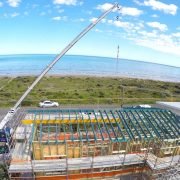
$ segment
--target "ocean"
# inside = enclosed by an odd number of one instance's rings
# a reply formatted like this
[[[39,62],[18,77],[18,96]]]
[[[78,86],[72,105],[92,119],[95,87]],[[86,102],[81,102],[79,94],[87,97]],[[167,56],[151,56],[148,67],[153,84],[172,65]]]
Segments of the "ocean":
[[[128,60],[124,59],[119,59],[118,62],[115,58],[97,57],[86,56],[72,55],[66,55],[56,64],[48,74],[51,75],[77,75],[100,76],[123,77],[150,79],[165,81],[176,82],[180,82],[180,68],[171,66],[164,65],[145,62]],[[0,55],[0,76],[19,76],[34,75],[38,75],[53,59],[56,55]]]

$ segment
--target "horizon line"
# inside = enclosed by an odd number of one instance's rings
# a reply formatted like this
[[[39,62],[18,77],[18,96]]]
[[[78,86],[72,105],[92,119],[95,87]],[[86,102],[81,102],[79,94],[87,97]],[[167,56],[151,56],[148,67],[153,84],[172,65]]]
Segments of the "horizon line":
[[[180,68],[180,66],[171,65],[167,64],[158,63],[150,61],[146,61],[134,59],[130,59],[124,58],[119,57],[119,59],[131,61],[133,61],[147,63],[155,64],[160,65],[167,66],[171,67]],[[23,54],[16,53],[18,54],[14,53],[12,54],[0,54],[0,56],[13,56],[17,55],[15,56],[22,55],[58,55],[55,53],[21,53]],[[117,57],[105,56],[91,55],[75,54],[66,54],[63,56],[80,56],[93,57],[104,58],[108,58],[117,59]]]

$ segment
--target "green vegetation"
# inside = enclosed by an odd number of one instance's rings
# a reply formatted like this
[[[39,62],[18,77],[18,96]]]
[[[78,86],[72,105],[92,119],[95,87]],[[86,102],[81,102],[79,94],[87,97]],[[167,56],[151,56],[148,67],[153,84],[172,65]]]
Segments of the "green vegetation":
[[[6,166],[4,164],[0,164],[0,178],[1,180],[5,180],[9,179],[8,176],[8,174]]]
[[[61,104],[123,104],[150,103],[154,103],[159,100],[168,101],[180,101],[180,83],[174,83],[158,81],[124,78],[98,77],[85,77],[81,76],[71,77],[64,77],[48,76],[43,78],[43,79],[36,87],[28,96],[24,101],[22,105],[25,106],[38,106],[39,101],[47,99],[57,101]],[[17,77],[10,81],[11,78],[5,77],[0,77],[0,107],[11,107],[31,84],[36,77],[30,77]]]

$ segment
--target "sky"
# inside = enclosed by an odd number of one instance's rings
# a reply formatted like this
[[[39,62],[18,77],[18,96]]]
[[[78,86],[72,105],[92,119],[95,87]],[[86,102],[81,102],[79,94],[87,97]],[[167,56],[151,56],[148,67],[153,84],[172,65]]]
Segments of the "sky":
[[[67,54],[110,57],[117,57],[117,48],[119,45],[119,54],[120,58],[144,61],[169,65],[180,67],[180,0],[117,0],[120,9],[116,9],[107,16],[72,48]],[[86,27],[93,22],[104,12],[110,8],[115,1],[109,0],[0,0],[0,55],[17,54],[57,54]]]

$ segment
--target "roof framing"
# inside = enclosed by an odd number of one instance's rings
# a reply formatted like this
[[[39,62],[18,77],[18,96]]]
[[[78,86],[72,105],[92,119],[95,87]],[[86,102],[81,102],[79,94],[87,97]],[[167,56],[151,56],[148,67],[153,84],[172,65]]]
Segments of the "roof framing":
[[[101,141],[109,140],[113,142],[123,142],[131,140],[137,140],[157,138],[162,139],[176,139],[180,138],[179,121],[177,117],[171,112],[163,109],[149,108],[122,108],[124,109],[104,110],[98,110],[98,111],[90,109],[84,110],[83,109],[77,110],[58,110],[60,109],[52,110],[30,110],[27,112],[34,115],[32,121],[34,125],[39,126],[39,140],[43,141],[42,135],[46,132],[43,132],[44,128],[48,130],[48,138],[47,143],[50,144],[50,136],[53,132],[56,142],[77,141],[85,141],[89,142],[103,140]],[[57,138],[63,133],[64,139],[62,140]],[[54,132],[51,131],[50,125],[55,127]],[[46,123],[44,125],[44,120],[49,121],[50,124]],[[61,121],[65,122],[66,119],[66,123],[57,123]],[[51,122],[54,117],[54,123]],[[66,135],[69,134],[69,137]],[[35,123],[38,121],[39,123]]]

